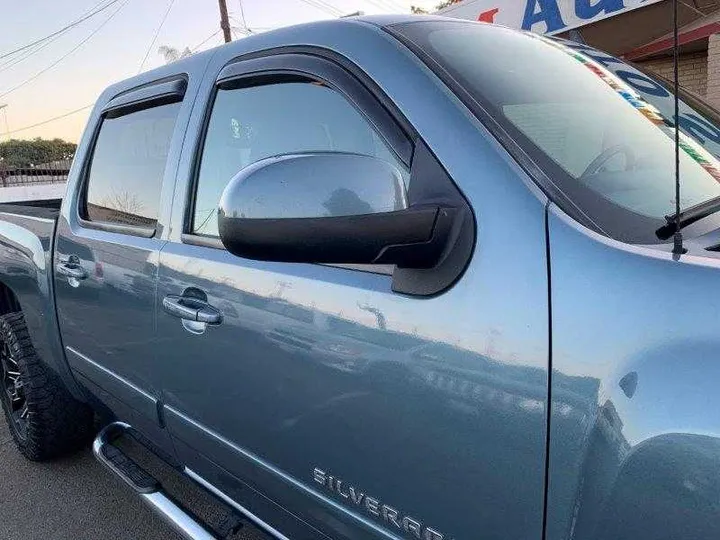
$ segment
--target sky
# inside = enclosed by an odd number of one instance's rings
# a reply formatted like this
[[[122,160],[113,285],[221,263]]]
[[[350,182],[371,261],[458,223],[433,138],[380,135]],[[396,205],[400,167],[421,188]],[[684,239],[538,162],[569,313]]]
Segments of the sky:
[[[60,36],[45,47],[21,61],[15,56],[3,56],[8,53],[54,32],[94,9],[102,0],[0,0],[2,27],[0,34],[0,142],[12,138],[58,137],[77,143],[90,112],[89,108],[50,123],[31,129],[24,128],[92,104],[105,87],[115,82],[137,74],[146,55],[143,71],[159,66],[165,62],[157,48],[163,45],[203,50],[222,44],[222,36],[219,30],[218,0],[123,0]],[[430,8],[440,0],[241,0],[247,26],[257,31],[333,17],[329,9],[319,9],[320,4],[330,5],[345,14],[363,10],[366,14],[405,12],[413,5]],[[242,27],[240,0],[227,0],[231,26]],[[154,44],[150,46],[166,12],[167,16]]]

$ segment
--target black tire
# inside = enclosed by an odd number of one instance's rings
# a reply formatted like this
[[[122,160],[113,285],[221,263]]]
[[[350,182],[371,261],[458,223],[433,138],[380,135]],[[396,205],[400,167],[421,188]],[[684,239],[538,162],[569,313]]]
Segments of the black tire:
[[[76,400],[66,388],[57,374],[43,364],[38,357],[31,342],[22,313],[12,313],[0,317],[0,399],[13,438],[18,448],[27,459],[34,461],[42,461],[66,455],[82,447],[91,439],[93,432],[93,413],[87,405]]]

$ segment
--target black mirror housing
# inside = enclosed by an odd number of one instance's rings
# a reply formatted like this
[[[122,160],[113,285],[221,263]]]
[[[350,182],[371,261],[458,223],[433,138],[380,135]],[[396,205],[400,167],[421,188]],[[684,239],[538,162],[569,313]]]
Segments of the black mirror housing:
[[[414,149],[409,192],[401,175],[389,162],[368,156],[331,152],[282,155],[256,162],[240,171],[226,187],[218,209],[220,239],[229,252],[241,257],[264,261],[342,264],[371,264],[394,265],[391,290],[404,294],[426,296],[437,294],[448,288],[462,275],[472,255],[476,228],[471,208],[448,174],[422,141],[418,140]]]
[[[411,268],[432,268],[442,252],[441,236],[436,233],[436,224],[441,211],[445,222],[452,213],[450,209],[429,206],[384,213],[337,217],[266,219],[220,219],[220,233],[224,246],[233,254],[247,258],[259,260],[287,262],[354,264],[390,264]]]
[[[242,257],[259,260],[289,262],[355,264],[391,264],[408,267],[430,268],[436,264],[441,254],[443,230],[449,228],[453,210],[435,205],[408,207],[407,195],[401,174],[389,163],[369,156],[341,153],[312,153],[279,156],[262,160],[242,170],[227,186],[221,200],[219,211],[219,230],[221,240],[228,251]]]

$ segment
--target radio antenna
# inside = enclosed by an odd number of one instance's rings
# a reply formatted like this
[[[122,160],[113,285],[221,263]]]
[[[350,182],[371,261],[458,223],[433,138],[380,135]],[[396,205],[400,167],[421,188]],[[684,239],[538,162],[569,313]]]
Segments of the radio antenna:
[[[680,129],[679,106],[679,42],[678,19],[678,0],[672,0],[673,13],[674,65],[674,110],[675,124],[674,128],[675,144],[675,231],[673,237],[673,254],[678,257],[684,253],[681,225],[680,192]]]

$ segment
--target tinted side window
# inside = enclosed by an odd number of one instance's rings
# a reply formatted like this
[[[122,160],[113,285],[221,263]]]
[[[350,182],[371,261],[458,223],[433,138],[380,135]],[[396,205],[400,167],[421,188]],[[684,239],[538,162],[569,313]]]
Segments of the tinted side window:
[[[180,103],[173,103],[140,111],[116,118],[104,118],[98,135],[88,173],[86,195],[82,210],[83,217],[91,221],[145,227],[154,227],[157,221],[160,193],[171,140]]]
[[[244,167],[259,160],[276,155],[309,151],[327,151],[350,152],[372,156],[391,162],[402,174],[407,174],[405,167],[382,138],[361,113],[339,93],[323,85],[307,82],[293,82],[218,91],[211,115],[204,145],[197,185],[192,231],[197,234],[217,236],[217,206],[226,185]]]

